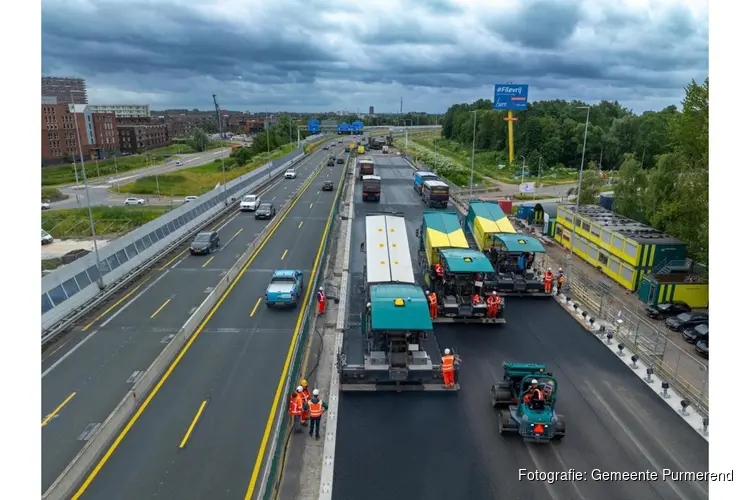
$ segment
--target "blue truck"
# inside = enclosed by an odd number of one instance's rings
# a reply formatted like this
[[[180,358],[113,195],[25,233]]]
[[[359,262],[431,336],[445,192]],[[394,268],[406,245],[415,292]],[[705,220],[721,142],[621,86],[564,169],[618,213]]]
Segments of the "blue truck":
[[[265,302],[268,308],[276,306],[281,307],[288,306],[295,307],[303,300],[304,286],[304,280],[302,270],[275,270],[272,275],[271,280],[265,292]]]
[[[310,119],[312,120],[308,120],[308,130],[309,134],[314,135],[321,133],[320,132],[320,121],[317,119]]]

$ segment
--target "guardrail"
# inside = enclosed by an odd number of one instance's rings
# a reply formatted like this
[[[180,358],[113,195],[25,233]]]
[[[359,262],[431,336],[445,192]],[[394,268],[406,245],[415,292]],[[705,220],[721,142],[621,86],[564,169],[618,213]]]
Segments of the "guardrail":
[[[273,437],[269,451],[263,478],[256,498],[266,500],[274,499],[279,487],[279,480],[284,466],[286,443],[290,436],[291,424],[286,403],[288,400],[287,395],[294,391],[300,378],[302,351],[301,346],[306,345],[311,330],[310,319],[315,295],[312,294],[306,305],[306,310],[295,349],[292,364],[284,384],[284,404],[279,408]],[[338,188],[329,222],[329,229],[323,246],[324,251],[320,258],[320,263],[327,262],[333,226],[338,213],[343,187],[349,177],[350,163],[354,158],[351,153]],[[310,281],[310,286],[316,288],[321,286],[321,276],[325,266],[321,264],[316,271],[315,279]]]
[[[262,244],[282,221],[285,215],[305,190],[313,181],[318,170],[322,168],[322,163],[312,173],[309,178],[280,209],[274,221],[266,226],[198,308],[178,331],[170,342],[137,381],[92,437],[50,487],[42,496],[42,500],[62,500],[70,498],[114,440],[119,432],[141,405],[147,405],[153,396],[153,390],[158,380],[162,378],[169,366],[177,362],[177,355],[191,343],[204,319],[240,274],[248,261]]]
[[[257,188],[277,176],[291,164],[304,158],[301,147],[292,152],[201,196],[196,200],[174,209],[160,217],[111,242],[99,251],[101,267],[97,267],[96,255],[91,253],[42,277],[42,343],[46,342],[56,337],[84,314],[106,299],[164,255],[185,241],[197,229],[223,214],[234,201],[249,191]],[[321,138],[316,136],[313,141]]]

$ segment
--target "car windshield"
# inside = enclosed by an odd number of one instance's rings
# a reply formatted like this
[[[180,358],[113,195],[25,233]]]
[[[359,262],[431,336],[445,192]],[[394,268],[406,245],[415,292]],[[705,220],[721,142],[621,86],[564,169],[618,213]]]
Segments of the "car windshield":
[[[702,335],[708,334],[708,325],[702,324],[699,325],[695,327],[695,329],[696,332]]]
[[[683,313],[679,315],[676,318],[681,321],[688,321],[693,317],[688,313]]]
[[[662,310],[667,310],[673,305],[671,304],[664,303],[662,304],[657,305],[657,309]]]
[[[210,240],[210,235],[207,233],[202,233],[197,235],[194,241],[197,242],[206,242]]]
[[[258,207],[262,210],[264,210],[269,209],[270,211],[271,205],[266,203],[267,204],[263,204]]]
[[[248,195],[243,198],[243,201],[248,202],[254,202],[256,199],[255,195]]]
[[[42,230],[41,232],[41,236],[44,237],[49,236],[49,235],[46,231]]]

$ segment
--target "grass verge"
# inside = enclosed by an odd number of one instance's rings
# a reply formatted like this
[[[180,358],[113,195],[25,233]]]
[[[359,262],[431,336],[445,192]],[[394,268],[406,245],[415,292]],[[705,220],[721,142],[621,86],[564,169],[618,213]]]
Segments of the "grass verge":
[[[143,225],[169,211],[172,207],[164,206],[136,207],[117,206],[113,207],[97,206],[92,208],[92,213],[95,224],[95,229],[97,236],[116,235],[123,234]],[[50,233],[54,237],[60,239],[67,239],[86,238],[91,236],[88,212],[87,208],[77,208],[45,212],[42,217],[42,228]]]
[[[305,154],[309,154],[315,151],[322,145],[332,140],[330,138],[326,138],[303,146],[303,150]]]
[[[69,196],[62,193],[59,189],[55,188],[42,188],[41,193],[41,199],[43,200],[56,201],[60,201],[69,198]]]
[[[222,165],[220,160],[215,160],[209,163],[163,175],[142,177],[133,182],[120,186],[120,193],[147,195],[155,195],[159,194],[164,197],[173,197],[194,195],[198,196],[215,188],[218,183],[223,182]],[[236,167],[226,171],[226,178],[227,182],[251,171],[265,164],[267,160],[267,154],[259,154],[249,163],[241,167]],[[291,143],[271,152],[271,159],[278,158],[296,150],[296,143]]]
[[[548,194],[538,194],[518,193],[514,195],[514,200],[527,201],[539,201],[553,199],[557,199],[560,197]]]
[[[186,154],[190,154],[199,152],[187,144],[183,143],[177,143],[164,147],[155,149],[150,151],[153,155],[167,155]],[[240,143],[228,141],[216,141],[211,143],[207,150],[213,150],[225,147],[230,147]]]

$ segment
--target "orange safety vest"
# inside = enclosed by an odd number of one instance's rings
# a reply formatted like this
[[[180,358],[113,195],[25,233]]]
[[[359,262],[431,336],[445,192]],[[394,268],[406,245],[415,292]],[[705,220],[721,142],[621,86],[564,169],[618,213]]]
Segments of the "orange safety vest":
[[[563,275],[559,275],[557,279],[558,286],[563,284],[564,277]]]
[[[296,397],[294,397],[290,400],[289,405],[289,411],[291,415],[297,415],[301,414],[301,408],[299,405]]]
[[[430,305],[436,305],[437,303],[437,301],[435,293],[434,292],[428,295],[428,301]]]
[[[544,276],[545,281],[550,282],[553,280],[553,274],[550,272],[546,272]]]
[[[319,290],[317,293],[317,298],[318,302],[322,302],[325,301],[325,293]]]
[[[482,302],[478,294],[474,294],[472,297],[472,303],[473,305],[477,305]]]
[[[454,356],[452,355],[446,355],[442,357],[442,372],[449,372],[454,371]]]
[[[438,276],[442,277],[443,275],[443,270],[442,266],[438,263],[436,264],[435,265],[435,272]]]
[[[309,414],[311,418],[318,418],[322,416],[323,410],[323,406],[321,400],[316,403],[309,402],[308,407]]]
[[[500,301],[500,297],[494,295],[487,298],[487,305],[491,307],[496,307],[499,305]]]
[[[302,393],[303,397],[305,400],[309,400],[310,396],[309,388],[307,387],[303,387]]]

